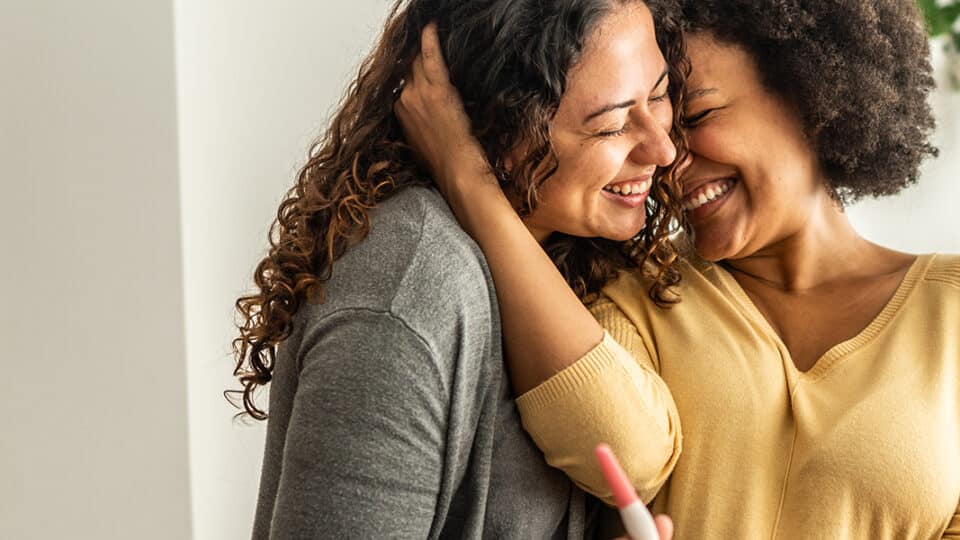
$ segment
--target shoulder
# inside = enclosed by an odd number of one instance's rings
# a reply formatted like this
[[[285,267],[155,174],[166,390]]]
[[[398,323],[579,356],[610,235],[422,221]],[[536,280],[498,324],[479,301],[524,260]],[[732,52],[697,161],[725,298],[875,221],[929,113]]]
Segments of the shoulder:
[[[452,322],[463,316],[463,312],[486,313],[495,299],[492,278],[481,249],[460,226],[452,212],[440,194],[433,188],[409,188],[383,205],[381,212],[373,216],[373,228],[366,248],[380,254],[373,256],[384,264],[383,252],[391,253],[386,259],[399,259],[396,264],[386,263],[395,269],[392,281],[395,290],[389,302],[389,311],[416,326],[418,321],[435,319],[439,317]]]
[[[637,306],[646,306],[652,303],[649,292],[655,280],[650,275],[657,270],[646,268],[636,268],[628,270],[621,271],[618,276],[604,287],[602,294],[614,302],[623,309],[627,310]],[[680,274],[680,283],[672,289],[677,293],[681,304],[690,297],[695,297],[705,287],[714,287],[712,283],[717,277],[717,269],[714,264],[694,256],[679,258],[676,267]]]
[[[480,249],[460,227],[446,203],[437,191],[423,187],[410,187],[402,190],[370,211],[371,227],[368,236],[347,250],[343,257],[334,263],[332,277],[325,285],[325,302],[319,305],[309,304],[302,311],[308,325],[333,313],[361,310],[385,314],[427,343],[432,350],[445,357],[454,354],[462,341],[485,342],[498,339],[499,319],[492,279]]]
[[[433,189],[422,187],[411,187],[403,189],[370,211],[371,226],[368,235],[351,247],[333,264],[333,275],[326,285],[326,302],[332,309],[351,308],[366,308],[382,311],[389,311],[408,297],[415,296],[421,304],[455,300],[486,293],[487,269],[482,253],[469,236],[462,230],[441,196]]]
[[[403,245],[403,251],[408,257],[404,260],[408,270],[405,286],[413,286],[419,283],[430,283],[428,289],[419,291],[431,298],[431,291],[447,295],[462,291],[477,292],[478,286],[490,280],[487,264],[480,248],[460,226],[449,207],[440,194],[433,188],[409,188],[384,205],[382,215],[374,215],[371,240],[388,242],[383,247]],[[417,226],[416,239],[412,238],[413,231],[399,230],[393,225],[409,220],[399,219],[390,214],[396,206],[416,216]],[[409,236],[406,238],[398,238],[397,233]],[[372,238],[379,233],[379,238]]]
[[[956,290],[960,290],[960,254],[934,254],[929,256],[928,266],[922,278],[926,282],[945,285]]]

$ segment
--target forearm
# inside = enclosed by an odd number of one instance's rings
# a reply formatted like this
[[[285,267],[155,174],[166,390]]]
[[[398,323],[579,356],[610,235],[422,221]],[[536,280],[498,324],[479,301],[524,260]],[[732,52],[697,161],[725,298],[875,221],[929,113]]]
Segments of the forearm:
[[[544,454],[547,463],[564,471],[579,487],[613,505],[612,491],[597,466],[594,450],[599,443],[606,443],[614,449],[627,476],[645,502],[651,501],[672,472],[681,452],[682,445],[679,418],[672,396],[661,378],[651,370],[643,366],[611,337],[607,336],[602,343],[574,366],[516,400],[524,427]]]
[[[509,367],[515,391],[519,396],[574,363],[602,341],[603,329],[573,292],[553,263],[519,217],[493,178],[489,173],[485,178],[465,178],[453,184],[446,196],[461,223],[483,250],[495,282],[501,315]]]

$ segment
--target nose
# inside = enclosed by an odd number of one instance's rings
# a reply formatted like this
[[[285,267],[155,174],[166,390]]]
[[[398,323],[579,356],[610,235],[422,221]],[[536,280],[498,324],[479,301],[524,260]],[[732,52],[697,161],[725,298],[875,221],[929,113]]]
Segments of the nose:
[[[639,164],[648,165],[654,164],[663,167],[670,165],[676,157],[677,151],[668,133],[669,123],[667,127],[651,114],[645,113],[640,124],[641,129],[636,130],[637,134],[637,140],[630,156],[632,160]]]

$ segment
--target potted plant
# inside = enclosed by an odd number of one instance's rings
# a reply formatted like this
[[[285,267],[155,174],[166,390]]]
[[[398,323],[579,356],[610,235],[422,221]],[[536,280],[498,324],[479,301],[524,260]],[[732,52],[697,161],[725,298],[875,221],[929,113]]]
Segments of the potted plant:
[[[957,20],[960,15],[960,0],[918,0],[927,24],[927,28],[931,38],[931,47],[942,47],[946,63],[954,88],[960,88],[960,35],[960,30],[958,30]]]

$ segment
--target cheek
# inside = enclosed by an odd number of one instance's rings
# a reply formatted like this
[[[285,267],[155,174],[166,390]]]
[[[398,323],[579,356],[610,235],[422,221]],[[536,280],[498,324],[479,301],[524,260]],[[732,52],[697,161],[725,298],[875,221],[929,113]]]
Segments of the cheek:
[[[621,137],[592,144],[584,144],[563,154],[558,153],[561,164],[551,181],[557,180],[556,183],[567,185],[566,191],[584,191],[595,192],[612,181],[616,179],[626,160],[630,150],[625,137]]]
[[[671,103],[668,101],[659,107],[655,113],[656,122],[669,134],[673,126],[673,108]]]
[[[734,146],[732,138],[724,136],[721,130],[714,126],[708,125],[704,125],[688,131],[687,136],[688,146],[692,152],[711,161],[728,165],[734,165],[731,161],[731,148]]]
[[[540,190],[540,205],[537,212],[541,220],[549,220],[552,226],[561,228],[573,221],[581,221],[592,211],[602,188],[614,178],[619,168],[615,166],[612,153],[608,150],[594,147],[586,153],[575,156],[567,155],[561,165]]]
[[[560,219],[577,210],[581,199],[582,186],[577,181],[578,175],[567,167],[561,167],[546,182],[540,189],[540,204],[536,212],[540,217],[553,220]]]

